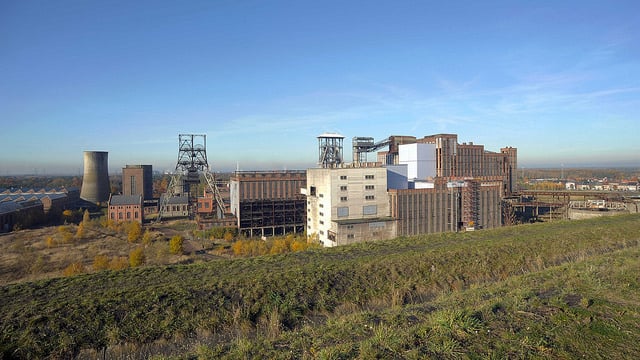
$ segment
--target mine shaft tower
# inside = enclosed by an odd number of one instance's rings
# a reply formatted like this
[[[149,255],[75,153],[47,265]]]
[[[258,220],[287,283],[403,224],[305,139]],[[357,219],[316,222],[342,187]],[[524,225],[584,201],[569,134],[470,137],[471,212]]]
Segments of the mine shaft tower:
[[[159,211],[157,221],[161,221],[164,212],[171,198],[179,195],[186,194],[189,198],[190,215],[194,213],[194,207],[197,202],[192,194],[191,187],[200,184],[202,175],[210,192],[214,197],[214,201],[216,208],[216,214],[218,218],[223,218],[225,211],[224,202],[216,183],[214,175],[209,166],[206,153],[206,134],[179,134],[179,148],[177,164],[173,173],[166,193],[161,202]]]

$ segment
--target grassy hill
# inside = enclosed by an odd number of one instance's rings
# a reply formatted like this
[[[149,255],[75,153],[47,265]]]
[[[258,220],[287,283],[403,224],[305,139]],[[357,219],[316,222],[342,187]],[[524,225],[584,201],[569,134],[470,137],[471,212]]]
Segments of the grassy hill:
[[[426,357],[447,358],[638,358],[640,354],[640,218],[637,214],[591,220],[527,225],[459,234],[448,233],[280,255],[175,266],[158,266],[97,273],[2,286],[0,292],[0,355],[19,358],[52,357],[160,357],[324,359],[357,358],[382,358],[417,359]]]

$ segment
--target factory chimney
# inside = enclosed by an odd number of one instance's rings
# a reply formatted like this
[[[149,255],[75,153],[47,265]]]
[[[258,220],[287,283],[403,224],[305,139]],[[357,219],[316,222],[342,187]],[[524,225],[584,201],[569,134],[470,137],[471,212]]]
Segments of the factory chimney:
[[[108,152],[100,151],[84,151],[84,173],[80,197],[85,200],[93,203],[104,202],[108,201],[110,193],[110,186],[108,172]]]

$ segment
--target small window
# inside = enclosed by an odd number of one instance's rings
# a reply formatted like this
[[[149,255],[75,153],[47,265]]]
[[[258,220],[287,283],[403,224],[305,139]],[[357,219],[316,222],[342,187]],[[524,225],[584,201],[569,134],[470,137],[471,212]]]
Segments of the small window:
[[[348,234],[347,237],[347,239],[354,239],[354,234]]]
[[[319,194],[319,197],[322,198],[323,198],[323,194]]]
[[[131,219],[131,212],[127,212],[126,214],[126,218],[129,219]]]
[[[324,221],[320,220],[319,223],[320,225],[324,225]]]
[[[370,180],[374,179],[374,175],[365,175],[365,179]]]
[[[115,213],[112,212],[111,215],[111,219],[114,220],[115,218]]]
[[[139,217],[137,210],[135,213],[134,211],[134,219],[138,219]]]
[[[345,175],[341,175],[340,178],[340,180],[347,180],[347,176]]]
[[[363,215],[376,215],[377,213],[377,205],[370,205],[366,206],[363,206]]]
[[[365,188],[365,190],[374,190],[374,185],[366,185]]]
[[[324,216],[324,213],[323,212],[319,212],[319,216]]]
[[[319,204],[319,207],[322,208],[324,207],[323,204]]]
[[[123,219],[123,213],[119,212],[121,213],[118,213],[118,219],[121,219],[119,220]]]
[[[340,197],[340,201],[345,202],[349,199],[345,196],[344,197]]]
[[[374,200],[375,198],[375,196],[371,195],[367,195],[366,197],[365,195],[365,200]]]
[[[315,186],[311,186],[310,189],[310,195],[312,196],[316,196],[316,188]]]
[[[347,190],[347,186],[340,186],[340,190],[342,191],[346,191]]]
[[[319,230],[319,234],[322,235],[324,235],[324,231],[323,230]]]
[[[349,207],[338,207],[337,210],[337,216],[340,217],[345,217],[349,215]]]

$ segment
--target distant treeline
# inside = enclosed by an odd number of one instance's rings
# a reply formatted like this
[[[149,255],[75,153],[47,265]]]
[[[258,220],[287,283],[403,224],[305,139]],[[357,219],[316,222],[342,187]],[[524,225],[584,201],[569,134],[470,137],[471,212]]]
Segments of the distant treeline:
[[[533,179],[570,179],[577,180],[600,179],[606,178],[610,181],[637,181],[640,176],[640,168],[573,168],[533,169],[519,168],[517,173],[518,178]]]

